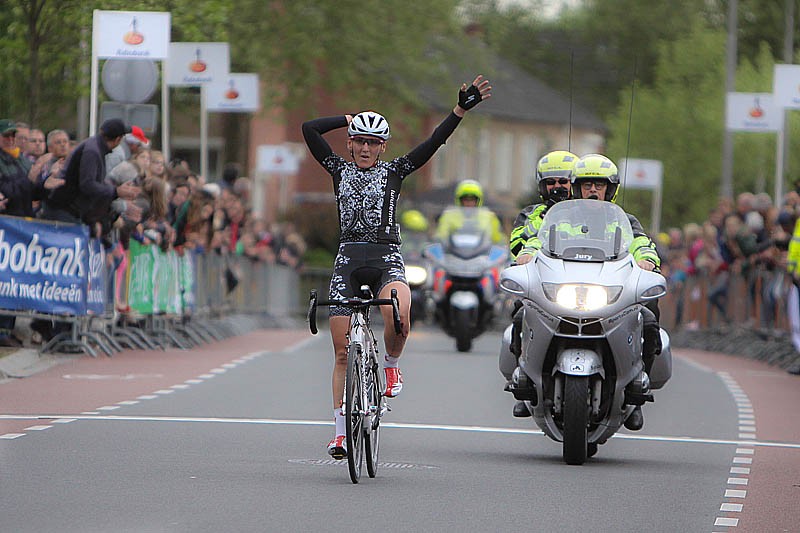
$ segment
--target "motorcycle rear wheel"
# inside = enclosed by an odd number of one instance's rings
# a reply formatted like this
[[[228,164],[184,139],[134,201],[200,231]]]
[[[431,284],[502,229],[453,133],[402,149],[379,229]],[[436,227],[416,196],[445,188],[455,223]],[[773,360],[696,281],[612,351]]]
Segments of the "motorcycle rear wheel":
[[[586,461],[588,453],[587,430],[589,419],[589,377],[565,375],[564,379],[563,424],[563,458],[566,463],[572,465],[581,465]]]

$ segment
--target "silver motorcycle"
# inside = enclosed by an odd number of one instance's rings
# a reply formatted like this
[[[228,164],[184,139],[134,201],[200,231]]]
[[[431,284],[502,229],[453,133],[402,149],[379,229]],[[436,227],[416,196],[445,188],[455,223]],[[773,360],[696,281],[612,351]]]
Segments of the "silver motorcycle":
[[[510,326],[505,330],[500,357],[500,370],[510,382],[508,388],[518,400],[524,400],[539,428],[552,439],[563,443],[563,459],[568,464],[582,464],[623,425],[636,406],[653,400],[652,391],[663,387],[671,376],[672,362],[668,335],[661,329],[662,350],[655,360],[649,376],[644,371],[642,356],[644,303],[666,295],[666,281],[662,275],[641,269],[628,251],[634,236],[627,215],[616,204],[595,200],[570,200],[558,203],[548,210],[539,233],[543,247],[529,264],[507,268],[501,275],[500,288],[519,299],[523,305],[520,332]],[[519,359],[510,351],[514,335],[519,335]]]

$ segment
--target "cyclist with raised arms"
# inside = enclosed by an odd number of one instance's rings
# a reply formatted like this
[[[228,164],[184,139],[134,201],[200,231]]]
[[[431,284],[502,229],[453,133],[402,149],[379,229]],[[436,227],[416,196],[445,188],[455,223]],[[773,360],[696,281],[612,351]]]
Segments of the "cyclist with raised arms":
[[[340,224],[339,248],[330,285],[330,301],[359,296],[361,284],[369,285],[379,298],[389,298],[392,288],[397,290],[402,328],[400,335],[395,333],[390,308],[381,307],[384,322],[386,397],[395,397],[401,391],[403,382],[398,362],[409,331],[410,292],[405,276],[403,259],[400,253],[400,234],[396,214],[402,180],[427,162],[454,131],[467,111],[491,96],[491,85],[479,74],[470,85],[462,84],[456,107],[437,127],[429,138],[405,155],[387,162],[380,159],[390,137],[389,124],[383,116],[372,111],[315,119],[304,123],[302,129],[304,138],[313,156],[332,177]],[[345,422],[342,407],[347,360],[347,335],[351,310],[342,306],[330,306],[330,327],[335,354],[332,382],[335,435],[328,445],[328,454],[337,459],[346,459]],[[346,148],[352,162],[336,154],[322,136],[327,132],[345,126],[349,132]]]

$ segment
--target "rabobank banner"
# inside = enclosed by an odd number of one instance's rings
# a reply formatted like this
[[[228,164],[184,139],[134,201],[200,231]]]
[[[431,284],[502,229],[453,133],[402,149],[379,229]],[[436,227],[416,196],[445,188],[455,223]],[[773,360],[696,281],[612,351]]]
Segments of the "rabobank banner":
[[[93,239],[89,241],[89,249],[87,297],[87,310],[90,314],[101,315],[105,312],[106,300],[106,296],[108,293],[108,281],[105,250],[100,239]]]
[[[0,216],[0,308],[24,311],[29,310],[53,314],[67,314],[82,315],[87,313],[87,292],[90,258],[88,228],[81,225],[47,223],[14,217]]]

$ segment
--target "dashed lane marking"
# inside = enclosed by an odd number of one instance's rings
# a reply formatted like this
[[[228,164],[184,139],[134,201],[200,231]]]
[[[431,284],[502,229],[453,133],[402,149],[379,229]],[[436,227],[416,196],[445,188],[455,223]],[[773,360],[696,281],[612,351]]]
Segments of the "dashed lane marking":
[[[727,372],[716,372],[718,376],[732,395],[738,410],[738,438],[750,441],[749,446],[755,446],[756,436],[756,422],[752,404],[748,396],[733,377]],[[738,477],[727,477],[727,486],[747,486],[749,482],[750,467],[732,466],[730,472]],[[738,447],[732,461],[732,465],[752,465],[755,447]],[[714,525],[725,527],[738,527],[739,518],[729,515],[717,516]],[[744,507],[744,503],[723,502],[720,507],[720,513],[740,513]],[[727,489],[724,494],[724,499],[734,498],[742,500],[746,498],[747,490]]]

